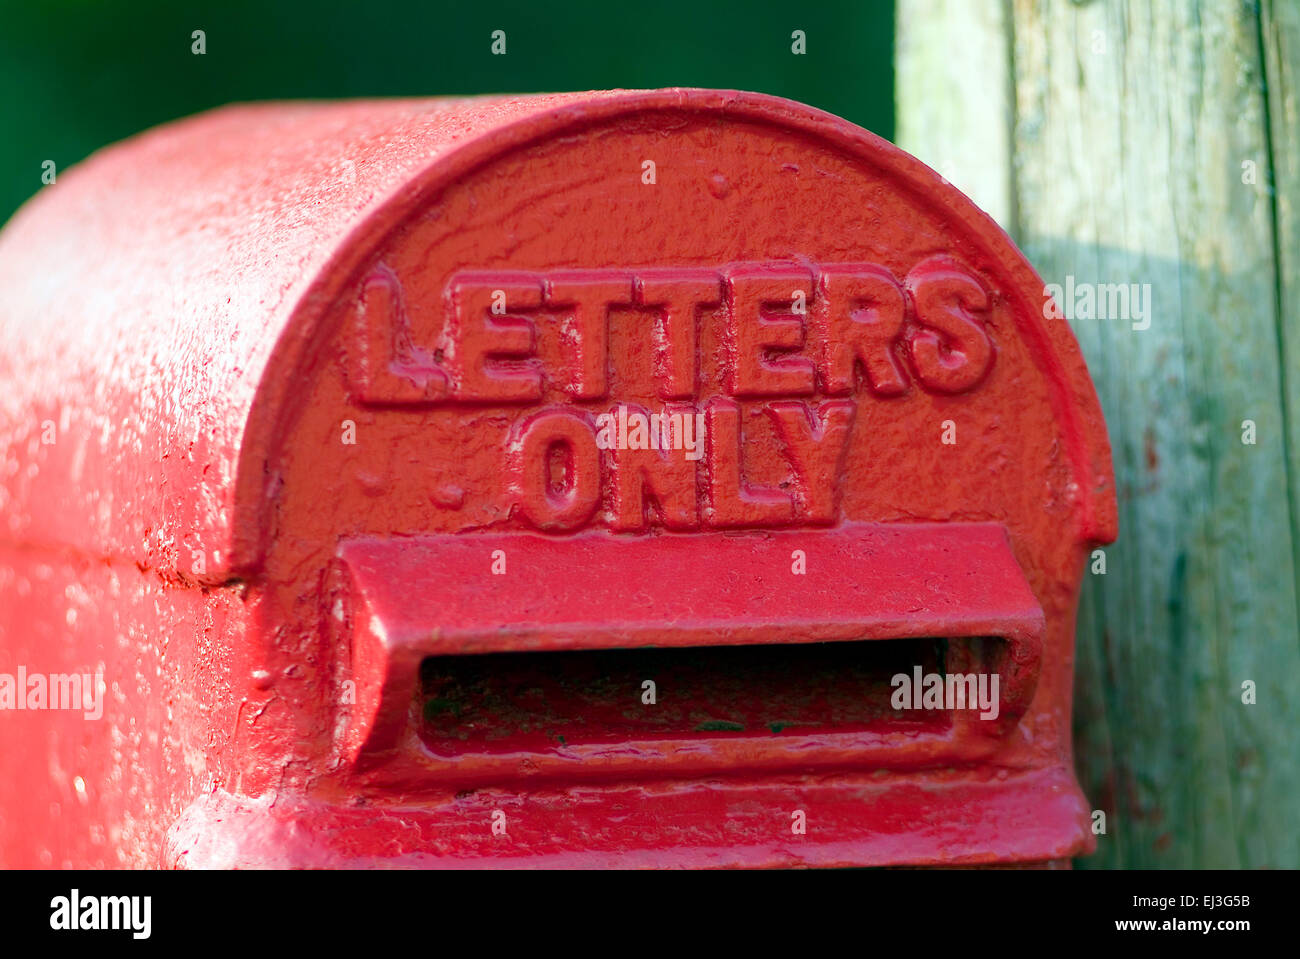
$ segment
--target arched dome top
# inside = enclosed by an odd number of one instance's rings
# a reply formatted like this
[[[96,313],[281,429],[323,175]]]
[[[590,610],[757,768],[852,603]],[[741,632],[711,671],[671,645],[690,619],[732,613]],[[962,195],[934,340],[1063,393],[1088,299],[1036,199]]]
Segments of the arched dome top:
[[[884,237],[908,228],[895,214],[909,207],[948,227],[930,234],[934,254],[952,252],[987,281],[1044,381],[1070,481],[1078,539],[1105,542],[1114,537],[1115,509],[1108,445],[1100,409],[1075,339],[1065,322],[1044,319],[1043,282],[997,225],[927,166],[868,132],[816,109],[773,97],[730,91],[671,89],[484,98],[236,105],[170,124],[102,151],[65,174],[25,206],[0,235],[0,342],[0,376],[10,387],[0,399],[0,438],[6,450],[0,500],[10,541],[68,546],[215,583],[256,564],[283,420],[323,338],[322,326],[334,305],[347,297],[393,233],[436,206],[439,216],[455,212],[443,199],[458,182],[509,155],[619,124],[666,133],[675,121],[751,125],[820,145],[872,170],[880,191],[860,196],[862,231],[880,217]],[[847,214],[834,200],[835,172],[813,164],[797,174],[826,186],[825,217]],[[773,241],[765,259],[813,257],[792,239],[788,250]],[[744,183],[709,181],[705,150],[700,167],[706,188],[743,194]],[[41,442],[47,424],[54,423],[58,441]]]

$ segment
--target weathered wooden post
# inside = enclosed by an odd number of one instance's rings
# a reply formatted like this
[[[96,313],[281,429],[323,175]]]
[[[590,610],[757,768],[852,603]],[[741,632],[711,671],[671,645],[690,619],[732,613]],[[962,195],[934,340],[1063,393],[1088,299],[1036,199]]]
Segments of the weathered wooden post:
[[[1296,867],[1300,861],[1300,630],[1297,620],[1297,552],[1300,548],[1300,47],[1300,8],[1288,0],[1261,3],[1067,2],[1060,0],[993,0],[976,8],[963,0],[900,0],[898,7],[898,127],[900,144],[963,189],[1001,223],[1045,278],[1082,345],[1108,420],[1119,496],[1120,540],[1095,560],[1080,610],[1075,713],[1078,769],[1086,792],[1106,821],[1092,865],[1123,867]]]

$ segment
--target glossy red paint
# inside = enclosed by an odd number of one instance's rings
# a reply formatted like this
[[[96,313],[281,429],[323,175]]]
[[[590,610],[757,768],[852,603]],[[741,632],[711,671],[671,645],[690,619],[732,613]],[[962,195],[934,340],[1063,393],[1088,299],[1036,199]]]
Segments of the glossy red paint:
[[[1090,850],[1087,807],[1070,770],[1070,692],[1074,616],[1086,552],[1115,536],[1115,504],[1104,422],[1074,338],[1063,321],[1044,320],[1044,286],[1002,231],[919,161],[846,122],[789,101],[731,91],[663,90],[504,98],[236,106],[167,126],[101,152],[42,192],[0,233],[0,441],[0,672],[103,675],[103,718],[41,708],[0,712],[0,859],[7,865],[327,866],[332,865],[894,865],[1046,861]],[[893,677],[915,667],[1000,677],[999,715],[895,708]]]

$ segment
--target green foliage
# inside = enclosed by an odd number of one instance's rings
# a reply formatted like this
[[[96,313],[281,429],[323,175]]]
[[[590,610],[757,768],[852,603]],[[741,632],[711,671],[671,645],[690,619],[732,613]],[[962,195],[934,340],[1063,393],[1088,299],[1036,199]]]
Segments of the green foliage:
[[[847,118],[889,139],[893,134],[893,3],[838,0],[801,7],[782,2],[703,4],[690,0],[451,5],[407,0],[376,0],[363,4],[326,0],[232,0],[210,4],[168,0],[137,0],[129,5],[68,0],[0,1],[0,222],[41,187],[41,163],[52,158],[60,173],[96,149],[157,124],[232,101],[293,98],[459,95],[629,87],[696,86],[747,89],[798,99]],[[791,32],[799,28],[807,34],[807,54],[791,54]],[[506,56],[490,53],[492,30],[507,33]],[[192,32],[205,31],[206,54],[191,53]]]

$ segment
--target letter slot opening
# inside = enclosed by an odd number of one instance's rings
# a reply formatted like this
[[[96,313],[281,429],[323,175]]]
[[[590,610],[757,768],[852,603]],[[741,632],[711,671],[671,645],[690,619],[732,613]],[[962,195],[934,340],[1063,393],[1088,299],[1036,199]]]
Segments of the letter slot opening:
[[[896,745],[934,738],[936,761],[959,712],[969,721],[991,704],[989,722],[999,710],[997,671],[1005,653],[1004,640],[976,637],[564,651],[428,657],[421,664],[414,714],[421,742],[429,757],[448,763],[445,772],[463,783],[471,771],[480,786],[513,774],[525,762],[531,778],[642,777],[681,773],[684,765],[701,774],[751,773],[758,767],[774,772],[888,765]]]

